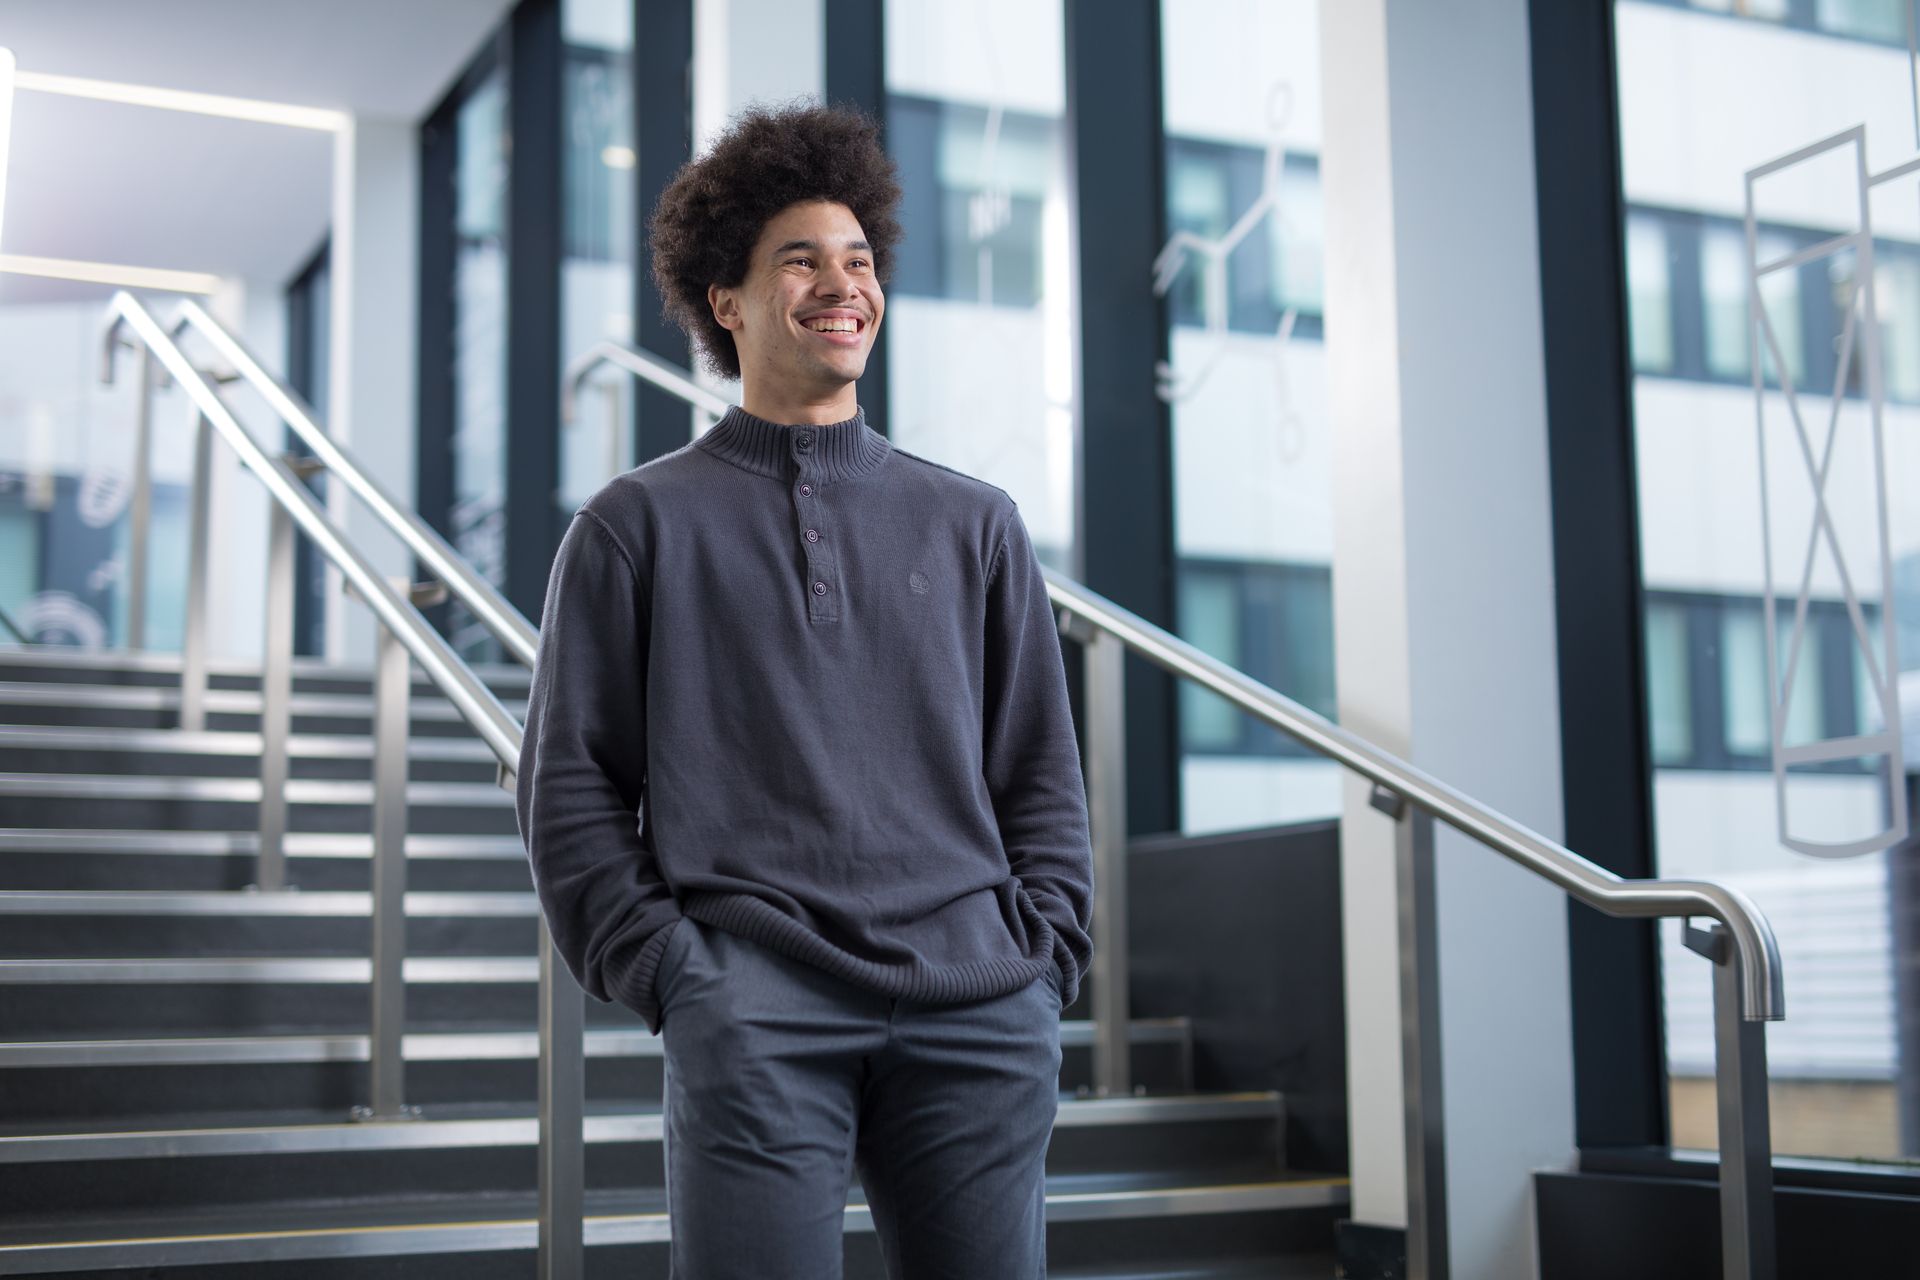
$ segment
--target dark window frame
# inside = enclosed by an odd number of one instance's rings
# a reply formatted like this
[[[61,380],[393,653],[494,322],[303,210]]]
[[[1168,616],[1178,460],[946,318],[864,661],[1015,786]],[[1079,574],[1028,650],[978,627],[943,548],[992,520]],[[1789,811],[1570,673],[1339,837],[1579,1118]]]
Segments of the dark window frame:
[[[312,408],[325,401],[322,380],[330,376],[331,344],[316,328],[316,303],[324,296],[331,314],[331,238],[330,234],[283,289],[286,324],[286,362],[288,386]],[[308,537],[295,539],[295,570],[293,651],[298,657],[324,654],[328,604],[325,571],[319,550]],[[284,429],[283,450],[297,457],[312,457],[312,450],[288,427]],[[324,508],[327,498],[327,477],[318,471],[303,481]],[[326,363],[317,358],[322,348],[329,354]],[[328,414],[318,424],[326,430]]]

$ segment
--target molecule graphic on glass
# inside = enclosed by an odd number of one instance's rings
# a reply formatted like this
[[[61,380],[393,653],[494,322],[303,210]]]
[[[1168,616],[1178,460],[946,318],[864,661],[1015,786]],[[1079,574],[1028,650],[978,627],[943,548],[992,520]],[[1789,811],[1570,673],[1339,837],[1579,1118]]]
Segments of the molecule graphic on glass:
[[[1205,383],[1224,355],[1228,340],[1229,299],[1228,270],[1230,257],[1243,242],[1272,217],[1281,228],[1291,228],[1281,202],[1287,128],[1292,112],[1292,87],[1286,81],[1276,81],[1268,93],[1268,142],[1265,150],[1262,191],[1220,238],[1212,239],[1186,231],[1176,231],[1153,261],[1155,296],[1164,296],[1185,270],[1190,256],[1201,260],[1205,323],[1211,351],[1197,369],[1183,375],[1167,361],[1156,362],[1157,394],[1167,402],[1189,399]],[[1300,433],[1299,414],[1292,408],[1282,352],[1297,320],[1297,307],[1287,306],[1277,327],[1273,358],[1280,442],[1287,456],[1297,455]]]

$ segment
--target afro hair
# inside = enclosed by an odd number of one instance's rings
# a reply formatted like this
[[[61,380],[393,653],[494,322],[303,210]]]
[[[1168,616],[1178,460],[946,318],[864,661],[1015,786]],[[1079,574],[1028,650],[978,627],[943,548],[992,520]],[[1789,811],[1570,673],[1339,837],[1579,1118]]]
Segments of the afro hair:
[[[660,197],[648,224],[651,270],[667,318],[690,336],[714,374],[736,380],[742,373],[732,333],[714,318],[708,297],[709,286],[736,287],[746,278],[752,251],[768,221],[795,203],[824,199],[845,205],[859,222],[870,245],[876,277],[883,285],[891,275],[895,247],[903,232],[895,215],[902,195],[896,166],[881,142],[877,124],[862,111],[799,99],[782,107],[752,106],[743,111],[701,157],[682,166]]]

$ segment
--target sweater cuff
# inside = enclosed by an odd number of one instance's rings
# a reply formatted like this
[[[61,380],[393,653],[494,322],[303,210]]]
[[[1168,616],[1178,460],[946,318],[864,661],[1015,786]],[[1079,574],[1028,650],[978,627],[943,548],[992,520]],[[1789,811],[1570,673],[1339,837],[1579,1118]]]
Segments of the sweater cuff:
[[[1077,996],[1082,975],[1071,950],[1062,936],[1059,926],[1049,915],[1049,905],[1057,903],[1057,899],[1043,892],[1027,890],[1023,885],[1021,891],[1048,932],[1048,945],[1053,965],[1058,976],[1063,1008],[1073,1003]],[[1065,903],[1059,903],[1058,910],[1066,911]]]
[[[615,954],[607,959],[604,979],[607,991],[621,1004],[639,1016],[651,1034],[659,1034],[661,1017],[654,985],[661,958],[670,935],[685,917],[677,916],[666,924],[657,928],[627,954]]]

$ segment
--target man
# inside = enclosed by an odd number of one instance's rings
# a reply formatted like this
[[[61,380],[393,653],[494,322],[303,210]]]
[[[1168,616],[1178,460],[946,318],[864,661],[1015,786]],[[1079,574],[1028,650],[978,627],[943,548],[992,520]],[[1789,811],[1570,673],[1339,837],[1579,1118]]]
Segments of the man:
[[[843,1213],[856,1168],[894,1280],[1028,1280],[1044,1276],[1044,1158],[1058,1102],[1059,1018],[1090,962],[1091,858],[1085,797],[1054,617],[1022,516],[1005,491],[899,449],[867,425],[854,393],[884,314],[901,188],[870,120],[849,110],[801,106],[751,110],[667,188],[650,224],[653,271],[669,310],[717,373],[741,379],[741,401],[695,442],[613,479],[573,516],[554,563],[543,616],[516,799],[540,899],[560,954],[588,994],[628,1006],[664,1039],[664,1158],[675,1276],[685,1280],[805,1280],[841,1276]]]

